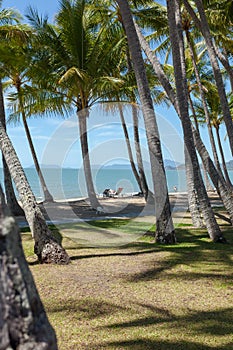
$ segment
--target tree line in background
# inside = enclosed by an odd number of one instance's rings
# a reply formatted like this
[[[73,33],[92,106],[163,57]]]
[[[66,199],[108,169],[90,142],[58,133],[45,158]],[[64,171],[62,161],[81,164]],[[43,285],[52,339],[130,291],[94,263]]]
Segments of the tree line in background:
[[[29,8],[26,16],[28,24],[24,24],[21,15],[12,9],[0,9],[0,60],[1,64],[0,87],[0,146],[3,156],[5,195],[0,196],[3,209],[5,197],[13,215],[23,214],[14,195],[11,178],[15,183],[24,212],[35,241],[35,251],[40,262],[69,264],[69,256],[52,235],[28,183],[17,155],[7,134],[4,100],[11,111],[8,121],[17,122],[22,120],[46,201],[54,201],[47,187],[38,161],[27,121],[32,116],[46,117],[59,115],[68,116],[70,112],[75,112],[79,123],[80,141],[88,195],[92,208],[96,209],[100,206],[93,183],[88,142],[88,109],[96,103],[111,102],[118,106],[131,166],[139,187],[146,200],[155,202],[156,220],[155,238],[157,243],[172,244],[176,242],[175,230],[173,224],[161,147],[161,142],[153,105],[164,102],[174,107],[183,129],[185,162],[189,207],[194,226],[205,227],[213,242],[226,242],[216,220],[207,193],[210,179],[221,199],[233,224],[232,186],[227,169],[219,131],[221,123],[225,125],[230,150],[233,155],[233,128],[231,112],[232,108],[233,71],[231,66],[233,49],[232,32],[233,1],[170,0],[163,6],[155,1],[143,0],[127,1],[123,0],[109,1],[61,0],[54,22],[50,23],[47,17],[42,18],[35,9]],[[138,125],[138,105],[142,110],[150,158],[153,187],[153,194],[149,191],[143,166]],[[134,141],[130,141],[123,108],[126,103],[131,105],[134,128]],[[201,137],[200,127],[203,123],[207,127],[211,145],[210,155]],[[6,259],[0,263],[8,265],[8,259],[20,259],[15,251],[6,248],[0,251]],[[24,337],[15,334],[14,342],[26,341]],[[0,239],[10,240],[13,234],[9,233],[6,237],[0,233]],[[205,181],[202,176],[198,155],[201,159]],[[133,156],[132,142],[136,151],[136,161]],[[2,217],[8,215],[2,208]],[[12,335],[9,327],[9,340]],[[52,343],[56,341],[52,335]],[[15,230],[9,226],[9,231]]]

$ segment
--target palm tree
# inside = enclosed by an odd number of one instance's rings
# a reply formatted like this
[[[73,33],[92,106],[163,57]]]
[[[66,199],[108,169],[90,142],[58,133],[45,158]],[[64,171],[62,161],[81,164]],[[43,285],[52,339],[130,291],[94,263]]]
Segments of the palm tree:
[[[225,240],[220,230],[215,218],[209,202],[205,187],[204,186],[200,171],[193,138],[191,125],[188,108],[188,92],[186,80],[186,73],[184,49],[183,37],[179,2],[176,0],[173,1],[167,0],[167,6],[170,37],[172,47],[172,51],[176,86],[178,107],[183,129],[185,146],[187,149],[189,160],[191,162],[193,171],[192,175],[194,180],[195,189],[196,189],[200,205],[209,235],[214,242],[224,242]]]
[[[33,76],[33,68],[32,63],[33,51],[31,47],[30,38],[32,34],[30,29],[28,27],[26,32],[25,30],[23,35],[16,35],[9,40],[5,46],[3,55],[2,56],[2,71],[5,77],[10,79],[6,82],[5,80],[5,85],[12,88],[13,86],[16,90],[16,94],[9,94],[9,101],[12,101],[7,106],[14,108],[16,113],[11,113],[9,120],[13,122],[19,121],[21,116],[30,149],[43,192],[45,201],[48,202],[52,202],[53,198],[48,189],[43,175],[38,161],[34,145],[32,139],[27,121],[27,117],[24,105],[24,94],[28,92],[27,87],[32,84]]]
[[[151,166],[154,182],[156,217],[156,240],[160,243],[172,243],[176,242],[175,233],[172,220],[165,173],[162,156],[159,134],[154,111],[147,78],[145,72],[144,63],[140,47],[133,21],[128,2],[129,1],[117,0],[122,18],[122,19],[127,37],[129,49],[132,61],[137,83],[143,114],[146,130],[151,162]]]
[[[195,3],[198,10],[200,17],[200,21],[195,12],[188,1],[184,0],[184,4],[186,8],[193,20],[198,29],[200,30],[205,40],[207,49],[209,56],[210,61],[213,71],[216,82],[217,87],[221,105],[223,112],[223,116],[226,127],[230,145],[231,152],[233,155],[233,124],[229,107],[226,93],[219,64],[216,56],[216,52],[215,52],[211,35],[208,23],[202,1],[198,0],[195,0]]]
[[[4,201],[4,195],[0,184],[0,216],[1,234],[0,232],[1,244],[0,258],[1,264],[0,289],[0,306],[1,310],[0,317],[0,322],[1,326],[0,331],[1,336],[0,341],[0,349],[12,349],[12,344],[17,344],[17,346],[26,349],[46,349],[57,350],[57,342],[54,330],[50,324],[36,288],[34,280],[27,263],[24,254],[21,240],[19,230]]]
[[[218,193],[221,197],[233,223],[233,210],[232,199],[230,194],[225,184],[219,176],[219,175],[204,144],[201,139],[199,134],[191,124],[193,137],[194,137],[195,146],[211,179]],[[180,115],[177,97],[176,93],[164,71],[162,66],[157,58],[153,53],[146,41],[140,33],[139,27],[135,24],[136,28],[141,45],[143,49],[151,63],[155,72],[169,99],[173,105],[179,117]],[[197,191],[193,183],[194,177],[191,169],[187,169],[188,174],[187,175],[189,204],[194,224],[200,222],[199,211],[195,202],[195,198],[198,197],[193,195]],[[192,163],[187,162],[186,166],[190,167]],[[190,178],[193,181],[189,181]]]
[[[2,156],[3,167],[4,177],[4,184],[6,195],[7,203],[9,207],[12,214],[18,216],[23,216],[24,212],[18,203],[16,198],[9,171],[3,155]],[[19,13],[11,9],[2,9],[0,12],[0,37],[4,40],[7,34],[13,33],[14,29],[19,28],[18,24],[20,23],[20,17]],[[0,100],[0,111],[1,123],[6,130],[6,123],[4,103],[2,92],[2,82],[0,79],[0,93],[1,91]],[[3,2],[0,1],[0,8]],[[1,76],[2,79],[2,73]]]
[[[36,13],[31,9],[28,18],[37,30],[38,34],[38,39],[42,48],[42,54],[35,63],[37,67],[43,64],[46,68],[46,72],[41,71],[41,83],[45,84],[44,88],[51,92],[51,95],[62,94],[63,98],[62,105],[59,106],[59,112],[64,112],[64,108],[68,105],[75,109],[79,123],[80,139],[88,195],[92,207],[96,209],[100,205],[96,197],[92,176],[89,155],[87,127],[88,109],[94,104],[101,101],[113,90],[118,88],[123,82],[119,79],[115,78],[112,74],[112,67],[111,60],[114,60],[120,50],[119,41],[119,36],[110,42],[104,32],[95,22],[90,8],[88,8],[88,1],[78,0],[76,1],[62,0],[60,4],[60,10],[56,17],[55,26],[49,25],[46,20],[41,23]],[[55,111],[57,106],[53,106]]]

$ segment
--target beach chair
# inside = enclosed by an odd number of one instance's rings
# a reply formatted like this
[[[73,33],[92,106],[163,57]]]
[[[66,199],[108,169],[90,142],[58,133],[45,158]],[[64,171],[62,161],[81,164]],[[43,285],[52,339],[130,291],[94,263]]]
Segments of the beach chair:
[[[118,191],[113,191],[109,192],[109,197],[117,197],[122,193],[123,189],[124,188],[120,187],[116,190]]]

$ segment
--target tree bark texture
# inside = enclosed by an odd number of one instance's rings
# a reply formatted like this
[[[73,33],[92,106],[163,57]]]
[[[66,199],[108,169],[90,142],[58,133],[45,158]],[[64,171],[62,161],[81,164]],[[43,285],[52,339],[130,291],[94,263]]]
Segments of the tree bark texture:
[[[32,275],[29,269],[24,255],[20,236],[18,228],[13,217],[9,215],[3,201],[2,195],[0,210],[0,350],[58,350],[55,332],[49,322],[35,285]]]

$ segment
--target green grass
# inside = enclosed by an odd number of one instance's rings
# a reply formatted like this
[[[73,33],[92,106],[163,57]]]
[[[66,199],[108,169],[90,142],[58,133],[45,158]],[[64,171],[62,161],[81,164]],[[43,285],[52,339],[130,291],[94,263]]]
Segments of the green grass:
[[[152,237],[144,237],[123,247],[105,248],[90,248],[64,237],[63,244],[71,257],[72,264],[66,266],[44,265],[35,264],[35,256],[33,259],[33,242],[28,231],[22,235],[26,255],[32,272],[51,323],[56,331],[60,350],[99,350],[104,349],[155,350],[188,350],[233,349],[233,229],[228,226],[221,226],[229,244],[215,244],[210,241],[205,230],[198,230],[185,225],[176,228],[178,244],[162,246],[154,243]],[[116,229],[132,231],[135,223],[130,224],[122,220],[92,221],[92,225],[107,228],[112,227]],[[60,234],[65,226],[59,226]]]

